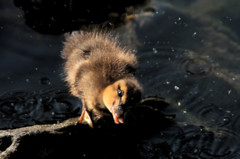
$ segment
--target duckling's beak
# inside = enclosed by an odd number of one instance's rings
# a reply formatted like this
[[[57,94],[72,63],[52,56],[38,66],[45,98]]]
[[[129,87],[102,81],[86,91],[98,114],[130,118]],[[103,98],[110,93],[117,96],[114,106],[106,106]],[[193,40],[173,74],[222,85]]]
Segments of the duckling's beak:
[[[122,106],[115,106],[117,107],[112,107],[112,113],[114,121],[116,124],[124,123],[123,116],[122,118],[123,113]]]

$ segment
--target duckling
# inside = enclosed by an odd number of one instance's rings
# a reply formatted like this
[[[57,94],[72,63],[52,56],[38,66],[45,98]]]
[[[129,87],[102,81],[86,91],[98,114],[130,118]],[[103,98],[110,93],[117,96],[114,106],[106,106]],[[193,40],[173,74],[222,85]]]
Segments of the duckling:
[[[71,34],[67,34],[61,56],[65,61],[64,67],[65,79],[69,87],[71,94],[81,99],[82,105],[82,113],[77,123],[87,124],[91,127],[93,127],[93,121],[96,121],[107,115],[112,115],[113,119],[116,124],[124,123],[123,115],[126,111],[127,107],[134,105],[141,100],[142,92],[142,88],[135,76],[137,65],[137,60],[135,55],[128,50],[119,46],[116,36],[115,39],[110,33],[94,31],[92,32],[76,31]]]

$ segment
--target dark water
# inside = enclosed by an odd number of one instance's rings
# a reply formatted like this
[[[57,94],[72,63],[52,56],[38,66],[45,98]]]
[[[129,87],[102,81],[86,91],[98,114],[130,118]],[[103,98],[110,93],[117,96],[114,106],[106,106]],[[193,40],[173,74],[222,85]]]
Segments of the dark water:
[[[144,95],[163,97],[172,104],[165,111],[165,113],[176,114],[175,120],[178,126],[170,127],[166,130],[155,133],[146,139],[139,141],[135,147],[142,158],[172,158],[176,159],[185,158],[222,158],[240,158],[240,144],[239,140],[240,124],[240,74],[239,67],[240,57],[239,6],[239,2],[235,0],[225,1],[209,1],[205,0],[185,1],[180,2],[172,0],[168,2],[163,1],[153,2],[147,10],[139,15],[130,22],[114,31],[119,34],[121,42],[130,46],[137,55],[139,62],[138,77],[144,88]],[[59,56],[62,46],[63,36],[39,34],[25,25],[22,11],[18,9],[9,1],[0,1],[0,49],[1,53],[0,64],[0,129],[18,128],[29,125],[59,122],[70,117],[80,115],[81,103],[69,94],[61,76],[62,70],[62,61]],[[161,123],[152,123],[158,127]]]

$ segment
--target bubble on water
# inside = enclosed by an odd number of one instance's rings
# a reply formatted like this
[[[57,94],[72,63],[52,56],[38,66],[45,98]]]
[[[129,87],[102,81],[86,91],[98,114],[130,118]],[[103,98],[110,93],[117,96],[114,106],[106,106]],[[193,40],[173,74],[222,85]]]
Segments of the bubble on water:
[[[199,149],[195,148],[197,149],[193,149],[195,150],[192,152],[197,153],[199,152]]]
[[[137,50],[135,49],[132,50],[133,53],[137,53]]]
[[[43,85],[50,85],[51,84],[50,79],[46,77],[42,77],[40,80],[40,83]]]
[[[178,17],[177,21],[174,22],[174,24],[179,24],[177,23],[181,21],[181,17]]]
[[[231,23],[232,19],[232,18],[228,16],[226,16],[226,19],[230,21]]]
[[[226,113],[231,113],[231,111],[229,110],[227,110]]]
[[[231,121],[230,118],[226,117],[224,117],[223,120],[224,124],[227,124]]]
[[[181,102],[178,102],[177,105],[180,106],[181,106]]]
[[[228,121],[230,119],[226,118],[223,118],[223,121]]]
[[[25,80],[27,83],[31,81],[29,80],[31,79],[27,78]]]
[[[177,92],[180,88],[178,86],[174,86],[174,88]]]
[[[194,32],[192,35],[192,37],[196,37],[197,33],[198,32]]]
[[[230,95],[232,91],[233,90],[228,90],[228,95]]]
[[[158,52],[156,48],[154,48],[152,49],[154,54],[157,54]]]

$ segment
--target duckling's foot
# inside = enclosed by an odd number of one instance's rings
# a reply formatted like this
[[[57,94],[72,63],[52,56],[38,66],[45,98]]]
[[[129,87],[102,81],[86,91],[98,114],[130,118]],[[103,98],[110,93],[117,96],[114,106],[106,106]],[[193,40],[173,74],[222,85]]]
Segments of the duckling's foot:
[[[80,117],[77,123],[78,124],[86,124],[90,126],[92,129],[93,127],[93,125],[90,115],[87,110],[85,104],[85,100],[82,99],[81,102],[82,100],[82,112]]]
[[[87,109],[83,109],[82,112],[82,113],[77,123],[80,124],[86,124],[90,126],[92,128],[93,128],[93,124],[91,118],[89,114],[86,110]]]

